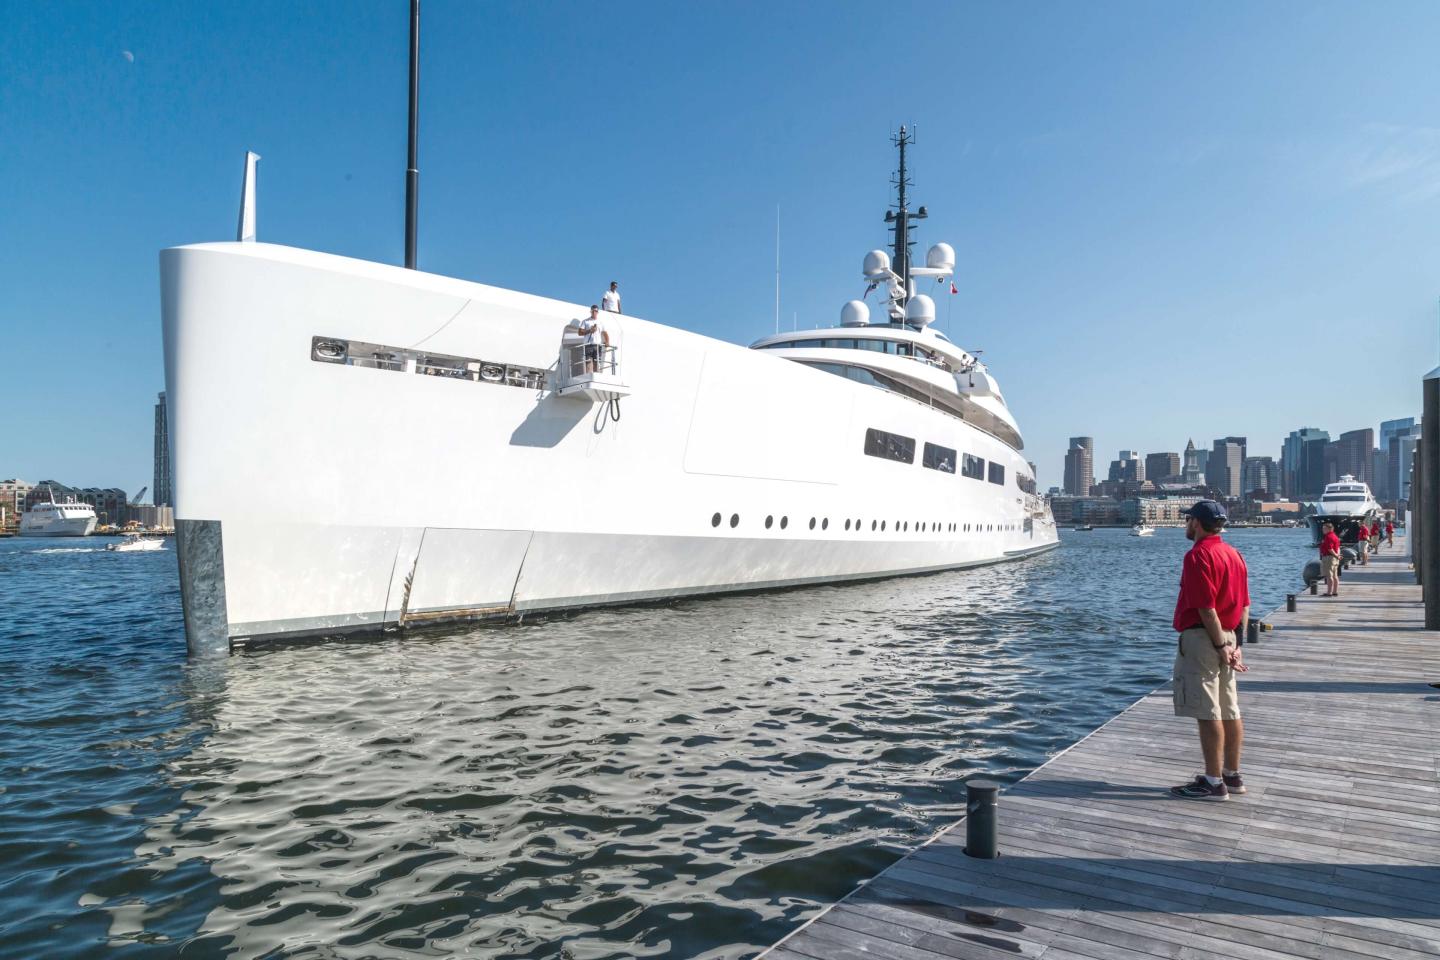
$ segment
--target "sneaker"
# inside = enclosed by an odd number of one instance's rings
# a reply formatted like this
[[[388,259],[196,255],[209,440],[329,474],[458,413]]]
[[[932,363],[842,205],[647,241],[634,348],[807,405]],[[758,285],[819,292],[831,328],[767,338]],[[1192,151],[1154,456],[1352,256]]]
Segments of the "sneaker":
[[[1228,801],[1229,793],[1224,782],[1214,785],[1209,784],[1203,775],[1197,775],[1194,781],[1183,785],[1172,787],[1170,791],[1171,796],[1184,799],[1211,801]]]
[[[1242,777],[1238,771],[1236,773],[1224,775],[1222,779],[1225,786],[1229,794],[1245,794],[1247,791]]]

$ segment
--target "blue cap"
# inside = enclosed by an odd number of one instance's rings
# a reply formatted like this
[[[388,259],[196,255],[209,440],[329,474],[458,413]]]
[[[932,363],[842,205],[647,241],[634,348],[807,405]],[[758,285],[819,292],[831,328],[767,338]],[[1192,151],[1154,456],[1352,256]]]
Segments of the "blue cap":
[[[1204,526],[1209,527],[1228,521],[1228,516],[1223,505],[1213,500],[1199,500],[1187,510],[1181,512],[1181,516],[1195,518]]]

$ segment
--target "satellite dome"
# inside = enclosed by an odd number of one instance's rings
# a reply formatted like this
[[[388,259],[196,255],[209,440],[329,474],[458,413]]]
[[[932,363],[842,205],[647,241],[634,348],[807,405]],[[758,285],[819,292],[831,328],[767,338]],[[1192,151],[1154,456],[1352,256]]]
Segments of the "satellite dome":
[[[843,305],[841,313],[841,327],[853,327],[864,326],[869,323],[869,306],[861,300],[850,300]]]
[[[927,266],[931,268],[953,271],[956,262],[954,249],[948,244],[941,242],[932,246],[927,253]]]
[[[935,304],[932,298],[924,294],[917,294],[908,300],[905,309],[905,323],[920,327],[925,327],[934,321],[936,314]]]
[[[887,277],[890,271],[890,259],[888,254],[883,250],[876,249],[867,253],[864,259],[863,274],[868,279],[877,279]]]

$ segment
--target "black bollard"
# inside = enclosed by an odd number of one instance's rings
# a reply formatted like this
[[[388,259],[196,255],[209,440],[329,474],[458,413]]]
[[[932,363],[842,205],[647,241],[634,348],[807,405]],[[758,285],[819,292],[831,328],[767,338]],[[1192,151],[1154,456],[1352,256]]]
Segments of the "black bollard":
[[[1251,644],[1259,643],[1260,622],[1253,620],[1249,620],[1247,631],[1247,642]]]
[[[998,824],[997,807],[1000,784],[994,781],[982,779],[966,781],[967,796],[966,835],[966,845],[964,852],[969,856],[981,859],[993,859],[998,857]]]
[[[1318,581],[1313,581],[1310,583],[1310,587],[1309,591],[1311,595],[1317,595],[1318,591]]]
[[[1287,594],[1286,599],[1286,608],[1287,612],[1292,613],[1296,612],[1297,608],[1297,598],[1295,594]],[[1312,592],[1314,592],[1314,585],[1312,582]]]

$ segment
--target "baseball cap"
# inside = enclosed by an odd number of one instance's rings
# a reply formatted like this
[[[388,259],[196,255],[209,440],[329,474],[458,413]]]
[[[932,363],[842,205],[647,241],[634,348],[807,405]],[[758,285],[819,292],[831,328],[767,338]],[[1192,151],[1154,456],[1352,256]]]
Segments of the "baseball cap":
[[[1180,515],[1184,517],[1193,517],[1206,526],[1213,526],[1216,522],[1228,522],[1228,516],[1223,505],[1213,500],[1199,500]]]

